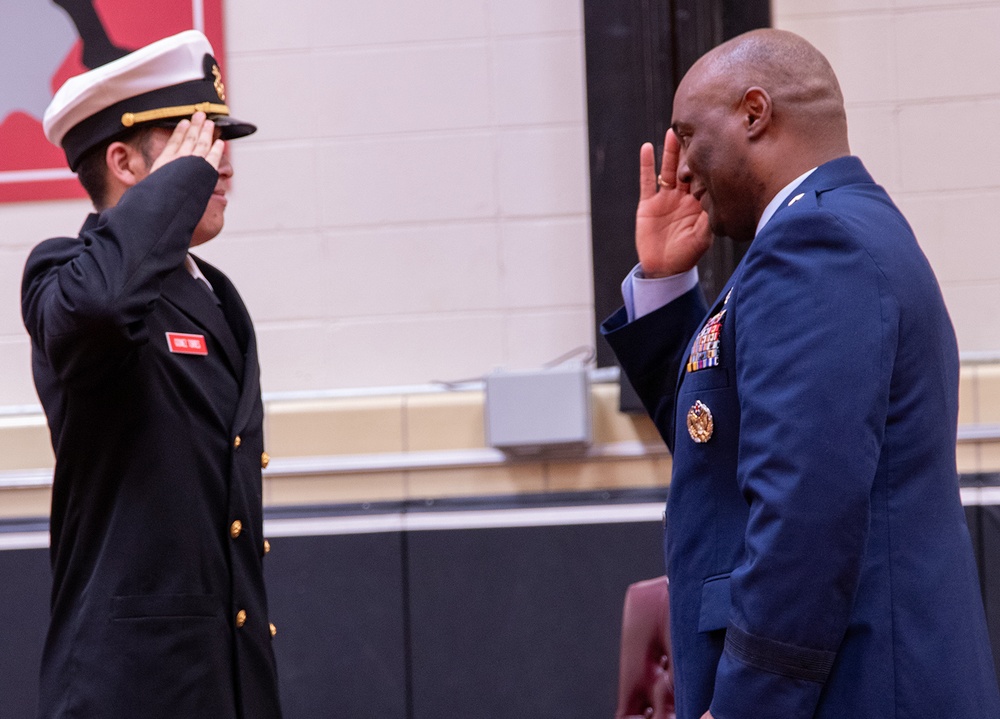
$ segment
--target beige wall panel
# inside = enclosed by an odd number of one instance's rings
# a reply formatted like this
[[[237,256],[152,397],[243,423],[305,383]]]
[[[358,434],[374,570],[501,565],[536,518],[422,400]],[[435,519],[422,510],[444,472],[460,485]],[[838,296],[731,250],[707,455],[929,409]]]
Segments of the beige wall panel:
[[[43,415],[26,417],[0,417],[0,470],[29,469],[47,468],[54,466],[54,458],[49,431]]]
[[[401,397],[340,399],[326,401],[283,402],[269,404],[266,419],[266,449],[273,458],[323,455],[362,454],[403,451],[403,402]]]
[[[637,459],[583,463],[553,462],[548,466],[549,490],[555,492],[658,487],[667,487],[670,482],[672,464],[669,457],[655,459]]]
[[[982,472],[991,473],[1000,472],[1000,442],[984,442],[979,447],[979,459],[980,465],[978,471]]]
[[[980,448],[978,444],[966,444],[965,443],[957,445],[957,469],[959,473],[976,473],[980,471]]]
[[[537,464],[516,464],[496,467],[470,468],[442,470],[412,471],[407,473],[407,499],[416,500],[446,497],[501,496],[543,492],[548,490],[545,479],[543,467]]]
[[[594,441],[597,445],[619,442],[640,442],[660,447],[663,443],[655,426],[645,413],[633,414],[622,413],[618,410],[620,398],[619,389],[616,384],[598,384],[593,386],[592,399]]]
[[[959,410],[958,421],[959,425],[966,425],[978,423],[979,414],[978,373],[979,368],[975,365],[963,365],[960,369],[959,402]]]
[[[484,396],[482,392],[467,392],[463,391],[444,394],[412,395],[405,399],[405,443],[407,451],[431,451],[481,448],[485,446],[484,411]]]
[[[1000,365],[983,365],[978,368],[977,379],[978,401],[978,422],[982,424],[993,424],[1000,425]]]
[[[405,481],[402,473],[386,472],[387,473],[348,474],[324,476],[266,479],[264,485],[264,506],[284,506],[389,501],[401,501],[405,499]]]
[[[51,505],[51,490],[46,489],[30,489],[4,490],[0,491],[0,518],[30,518],[49,517]]]

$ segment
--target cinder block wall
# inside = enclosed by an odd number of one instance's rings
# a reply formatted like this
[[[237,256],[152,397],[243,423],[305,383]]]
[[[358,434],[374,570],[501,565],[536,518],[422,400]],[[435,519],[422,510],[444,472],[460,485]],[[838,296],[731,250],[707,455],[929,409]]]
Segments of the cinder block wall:
[[[875,177],[892,194],[913,227],[940,280],[964,353],[1000,353],[1000,130],[1000,2],[959,0],[772,0],[773,24],[805,36],[825,53],[839,75],[847,104],[852,150],[863,158]]]
[[[593,344],[588,169],[582,14],[580,0],[373,0],[361,3],[298,0],[282,3],[249,0],[226,3],[227,85],[234,112],[259,124],[259,133],[232,145],[235,181],[224,234],[198,252],[232,276],[257,323],[265,392],[397,385],[478,377],[498,366],[530,369],[577,346]],[[27,342],[18,313],[20,271],[30,246],[50,235],[75,234],[89,207],[84,201],[0,206],[0,406],[32,403]]]
[[[580,0],[430,0],[416,5],[384,0],[355,5],[299,0],[280,5],[251,0],[227,8],[228,84],[235,109],[260,123],[261,131],[232,147],[237,176],[225,232],[202,253],[234,277],[258,323],[265,391],[311,393],[480,377],[495,366],[534,367],[578,345],[593,343],[582,12]],[[774,0],[775,25],[802,33],[827,54],[844,84],[854,149],[903,207],[938,273],[967,359],[1000,358],[1000,221],[1000,2],[891,0]],[[430,395],[401,391],[389,396],[268,403],[269,438],[276,458],[479,448],[479,398],[465,393]],[[81,201],[0,206],[0,411],[1,470],[45,469],[52,461],[30,378],[27,338],[20,323],[18,286],[24,259],[33,243],[49,235],[74,234],[89,206]],[[299,479],[269,483],[268,501],[399,498],[441,492],[527,491],[601,485],[610,465],[581,462],[512,470],[487,468]],[[962,426],[1000,424],[1000,387],[996,365],[969,363],[963,373]],[[989,442],[960,442],[962,471],[1000,471],[1000,450]],[[46,488],[5,491],[1,504],[7,516],[22,516],[47,504]],[[639,486],[653,476],[632,461]]]

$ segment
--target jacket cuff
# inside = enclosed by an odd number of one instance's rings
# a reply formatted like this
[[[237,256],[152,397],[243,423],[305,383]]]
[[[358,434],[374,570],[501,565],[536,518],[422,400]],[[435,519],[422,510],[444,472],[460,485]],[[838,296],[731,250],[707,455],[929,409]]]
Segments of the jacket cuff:
[[[718,666],[711,711],[714,719],[787,719],[791,717],[810,717],[814,715],[822,690],[831,670],[836,654],[832,652],[795,646],[752,635],[730,624],[727,630],[725,648]]]

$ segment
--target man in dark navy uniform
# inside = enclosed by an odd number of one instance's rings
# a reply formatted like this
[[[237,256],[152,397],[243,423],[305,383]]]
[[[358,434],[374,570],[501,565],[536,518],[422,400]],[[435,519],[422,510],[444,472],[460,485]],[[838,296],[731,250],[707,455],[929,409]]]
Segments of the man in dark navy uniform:
[[[77,237],[49,239],[32,250],[22,284],[22,313],[31,338],[34,381],[47,416],[56,457],[51,517],[52,614],[41,669],[40,717],[271,719],[281,716],[262,564],[269,547],[262,533],[261,468],[266,465],[256,344],[251,320],[235,288],[221,272],[188,252],[221,231],[232,174],[224,141],[253,133],[256,127],[230,117],[221,74],[205,36],[191,30],[163,40],[67,81],[50,104],[44,124],[48,138],[62,147],[96,206]]]
[[[666,545],[678,719],[990,719],[1000,716],[1000,703],[972,548],[960,500],[955,461],[959,365],[955,336],[935,277],[904,217],[849,150],[844,100],[831,66],[817,50],[793,33],[762,29],[728,41],[699,60],[678,86],[660,174],[655,173],[652,145],[642,147],[636,240],[640,263],[623,286],[627,305],[605,323],[603,330],[673,454],[673,474],[667,510]],[[728,284],[708,307],[701,296],[695,266],[714,234],[752,243]]]

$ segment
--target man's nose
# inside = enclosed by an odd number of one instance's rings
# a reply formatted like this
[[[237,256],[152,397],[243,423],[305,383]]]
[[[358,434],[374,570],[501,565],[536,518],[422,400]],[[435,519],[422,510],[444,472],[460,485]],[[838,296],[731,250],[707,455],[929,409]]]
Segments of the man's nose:
[[[224,149],[218,170],[220,177],[231,178],[234,172],[230,159],[228,144]]]
[[[688,184],[692,181],[693,176],[686,158],[686,153],[681,149],[678,159],[677,178],[679,182]]]

